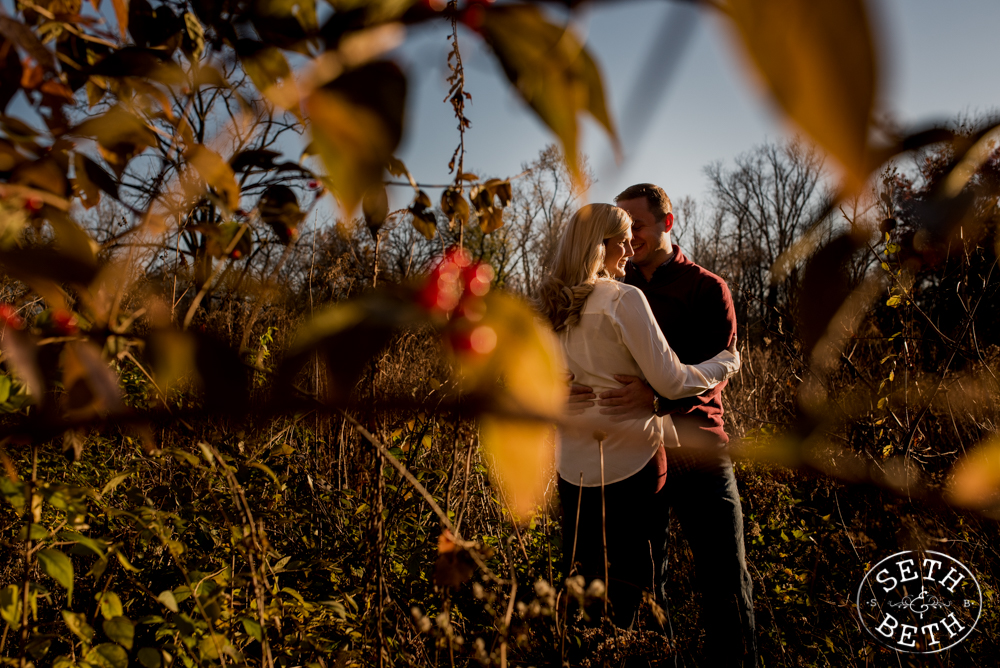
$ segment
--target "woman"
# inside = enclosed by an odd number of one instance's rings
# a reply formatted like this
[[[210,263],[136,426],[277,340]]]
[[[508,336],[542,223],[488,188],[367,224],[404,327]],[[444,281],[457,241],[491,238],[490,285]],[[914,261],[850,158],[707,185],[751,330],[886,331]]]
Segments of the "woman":
[[[699,365],[683,365],[664,339],[642,291],[614,280],[624,276],[627,259],[631,256],[631,219],[625,211],[606,203],[585,206],[573,216],[557,251],[554,267],[540,288],[537,303],[561,339],[568,367],[576,382],[591,386],[596,393],[619,386],[613,374],[628,374],[642,377],[662,396],[673,399],[696,395],[717,385],[739,369],[739,356],[730,349]],[[651,586],[653,569],[643,515],[666,476],[665,447],[679,446],[671,418],[647,415],[614,422],[595,406],[567,419],[560,431],[557,465],[563,510],[564,569],[568,576],[576,565],[587,580],[605,579],[605,543],[607,548],[607,591],[618,626],[630,626],[643,591]]]

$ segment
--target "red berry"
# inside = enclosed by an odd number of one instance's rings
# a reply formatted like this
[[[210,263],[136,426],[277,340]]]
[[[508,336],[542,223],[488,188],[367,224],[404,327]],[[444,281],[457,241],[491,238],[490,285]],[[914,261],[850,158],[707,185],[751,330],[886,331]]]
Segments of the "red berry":
[[[312,190],[316,190],[316,189],[320,188],[321,184],[317,181],[316,180],[312,180],[308,182],[307,187]]]
[[[24,206],[29,212],[34,213],[38,213],[42,208],[44,203],[40,197],[36,196],[30,196],[25,202]]]
[[[246,210],[245,210],[241,208],[235,211],[235,215],[240,218],[246,218],[248,214],[247,214]]]
[[[70,335],[78,333],[78,323],[75,315],[64,309],[60,309],[53,312],[52,317],[53,328],[57,334],[64,335]]]
[[[4,324],[6,326],[10,326],[20,330],[25,325],[23,319],[19,316],[15,307],[10,304],[0,304],[0,319]]]
[[[230,257],[234,259],[238,259],[242,257],[242,253],[239,249],[235,249],[230,253]]]

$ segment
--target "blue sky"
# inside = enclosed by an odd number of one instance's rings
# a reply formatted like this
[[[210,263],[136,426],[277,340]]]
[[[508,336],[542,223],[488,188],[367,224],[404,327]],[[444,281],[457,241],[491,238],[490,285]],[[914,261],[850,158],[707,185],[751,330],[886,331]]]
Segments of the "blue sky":
[[[599,180],[588,196],[591,201],[607,201],[631,182],[650,181],[662,185],[675,200],[686,195],[703,199],[708,185],[702,169],[713,161],[726,161],[764,141],[788,136],[789,127],[748,79],[718,15],[681,3],[643,1],[587,4],[579,17],[589,47],[602,68],[608,101],[619,125],[632,105],[638,71],[652,49],[676,63],[662,96],[646,94],[650,120],[645,134],[624,130],[626,161],[615,166],[604,133],[592,122],[585,123],[582,148],[590,156]],[[1000,3],[995,0],[888,0],[871,3],[880,50],[882,87],[878,110],[903,123],[921,124],[1000,109],[1000,74],[992,54],[996,28],[1000,23]],[[513,176],[553,138],[520,100],[478,38],[467,31],[460,36],[473,103],[466,110],[474,125],[466,136],[467,168],[488,176]],[[445,82],[446,30],[421,28],[412,32],[400,54],[406,64],[411,84],[406,136],[399,153],[420,182],[448,182],[447,164],[458,138],[450,106],[442,102],[447,90]],[[682,26],[673,30],[688,36],[670,41],[674,48],[658,39],[668,18]],[[675,42],[686,43],[678,54]]]

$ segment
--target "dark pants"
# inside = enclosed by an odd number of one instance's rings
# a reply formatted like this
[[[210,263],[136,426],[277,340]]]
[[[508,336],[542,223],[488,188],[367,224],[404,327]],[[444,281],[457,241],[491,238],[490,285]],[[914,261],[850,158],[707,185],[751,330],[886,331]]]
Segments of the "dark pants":
[[[660,605],[669,613],[666,596],[666,584],[670,579],[667,546],[669,539],[669,512],[672,508],[693,554],[696,584],[702,598],[700,622],[706,633],[704,658],[699,665],[715,667],[757,666],[757,653],[751,582],[746,565],[741,504],[731,460],[725,455],[695,462],[682,455],[669,457],[671,469],[667,483],[654,499],[658,521],[651,539],[654,560],[659,564],[656,593]]]
[[[624,480],[607,485],[604,489],[607,541],[608,578],[607,591],[613,619],[618,626],[624,628],[631,626],[644,591],[653,589],[654,570],[649,541],[649,518],[653,513],[653,502],[666,477],[666,462],[662,447],[644,469]],[[572,550],[576,538],[575,570],[589,582],[595,579],[605,581],[601,496],[601,487],[579,487],[559,477],[559,490],[562,506],[563,564],[566,575],[573,575]],[[576,519],[578,500],[580,508],[578,527]]]

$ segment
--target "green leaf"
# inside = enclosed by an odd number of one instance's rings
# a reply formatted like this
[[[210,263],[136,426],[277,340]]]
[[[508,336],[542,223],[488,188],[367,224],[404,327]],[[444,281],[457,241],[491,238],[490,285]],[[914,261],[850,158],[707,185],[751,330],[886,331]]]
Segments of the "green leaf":
[[[101,592],[94,597],[99,603],[100,610],[103,617],[108,620],[123,615],[123,607],[117,594],[113,592]]]
[[[199,642],[198,646],[201,653],[204,658],[215,661],[219,660],[220,654],[226,653],[230,646],[225,635],[217,633],[208,633]]]
[[[0,377],[0,403],[6,403],[10,397],[10,394],[12,385],[11,378],[8,376],[4,375]]]
[[[102,626],[105,633],[109,638],[123,647],[127,650],[131,650],[133,644],[134,630],[134,625],[126,616],[117,616],[104,621]]]
[[[62,531],[59,535],[62,540],[71,541],[89,550],[99,557],[104,558],[105,556],[104,551],[107,547],[105,541],[90,538],[74,531]]]
[[[137,657],[140,663],[147,668],[161,668],[162,664],[161,652],[155,648],[145,647],[138,650]]]
[[[249,618],[242,618],[242,623],[244,628],[249,635],[259,642],[262,642],[263,634],[261,625],[256,620]]]
[[[606,129],[617,149],[618,139],[606,105],[601,76],[596,64],[578,37],[569,29],[550,23],[539,8],[523,5],[493,6],[486,8],[483,19],[482,34],[493,49],[507,76],[528,104],[561,141],[567,165],[576,180],[580,180],[577,143],[578,133],[578,112],[587,111]]]
[[[87,623],[85,615],[66,610],[62,610],[62,615],[68,628],[82,640],[89,643],[93,639],[94,633],[94,629]]]
[[[843,0],[836,2],[816,2],[812,0],[726,0],[724,6],[753,62],[775,100],[787,115],[845,167],[855,187],[864,182],[867,174],[867,144],[869,123],[876,93],[877,77],[876,57],[864,0]]]
[[[898,295],[893,295],[887,300],[886,305],[890,307],[897,307],[902,302],[902,298]]]
[[[85,658],[86,661],[102,668],[128,668],[128,657],[124,649],[118,645],[110,643],[103,643],[94,647],[87,654]]]
[[[157,600],[171,611],[175,613],[179,610],[177,601],[172,591],[168,589],[161,592],[157,598]]]
[[[121,551],[115,550],[114,553],[120,564],[126,570],[130,572],[140,572],[140,569],[136,568]]]
[[[71,560],[61,551],[54,549],[43,549],[37,555],[38,561],[44,573],[51,577],[67,590],[68,602],[72,603],[72,594],[74,579],[74,572]]]
[[[0,589],[0,617],[10,625],[13,630],[19,630],[21,619],[21,601],[20,588],[16,585],[12,584]]]

